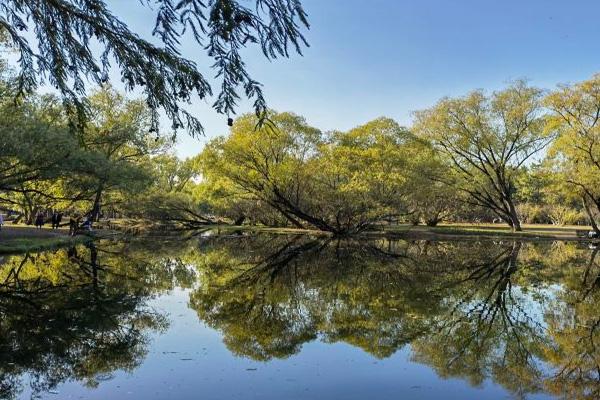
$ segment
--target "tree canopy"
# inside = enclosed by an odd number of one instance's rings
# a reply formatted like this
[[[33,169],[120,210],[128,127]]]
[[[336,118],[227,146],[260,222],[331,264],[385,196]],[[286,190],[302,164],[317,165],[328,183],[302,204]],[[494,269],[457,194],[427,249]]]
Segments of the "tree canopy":
[[[332,132],[325,134],[307,125],[303,118],[289,113],[270,113],[270,125],[255,130],[257,118],[249,114],[236,121],[229,137],[220,137],[210,142],[201,155],[202,175],[209,181],[218,181],[232,188],[229,195],[250,197],[266,204],[281,214],[288,222],[297,227],[310,227],[335,233],[348,233],[360,231],[383,219],[395,218],[408,213],[407,201],[417,168],[417,152],[426,147],[409,132],[390,119],[380,118],[346,132]]]
[[[488,208],[515,230],[521,229],[515,203],[516,177],[523,165],[535,154],[548,145],[552,137],[544,128],[545,119],[542,110],[542,90],[527,86],[525,82],[516,82],[507,88],[487,96],[482,91],[476,91],[462,98],[441,100],[434,108],[416,113],[415,131],[431,140],[433,144],[451,160],[449,167],[457,172],[460,189],[470,196],[474,204]]]
[[[460,98],[442,99],[436,106],[416,113],[414,125],[406,128],[383,116],[345,131],[323,131],[310,125],[304,117],[293,113],[269,110],[259,116],[253,113],[244,114],[233,123],[229,133],[210,140],[200,153],[183,161],[174,154],[171,134],[152,130],[152,110],[144,100],[128,98],[107,82],[89,92],[84,99],[87,107],[86,121],[75,132],[70,125],[70,111],[57,96],[34,94],[18,98],[18,78],[6,67],[2,67],[0,79],[0,126],[4,135],[0,145],[0,209],[18,214],[17,221],[32,222],[33,215],[60,210],[69,214],[84,214],[95,221],[104,216],[121,217],[156,221],[156,226],[178,229],[192,229],[219,223],[322,230],[339,236],[377,229],[391,229],[399,223],[436,225],[442,221],[467,222],[493,222],[501,220],[518,231],[522,223],[591,224],[597,231],[600,206],[597,131],[596,77],[580,84],[564,86],[548,93],[518,81],[490,95],[478,90]]]
[[[129,7],[153,7],[155,16],[152,41],[143,39],[141,33],[133,31],[101,0],[7,0],[0,3],[0,45],[8,46],[18,53],[17,94],[31,93],[41,84],[47,82],[60,91],[69,107],[75,109],[74,121],[81,123],[87,114],[84,99],[89,84],[99,84],[107,82],[112,67],[118,71],[121,80],[127,89],[141,88],[151,115],[152,129],[158,129],[158,112],[162,109],[170,119],[175,129],[184,128],[191,136],[202,132],[202,123],[182,106],[194,99],[206,99],[215,94],[214,109],[220,113],[228,115],[235,113],[240,86],[245,96],[253,99],[256,113],[261,114],[267,107],[260,84],[250,76],[241,54],[244,47],[255,46],[260,49],[266,58],[288,57],[291,51],[300,52],[307,43],[302,29],[309,27],[306,14],[299,0],[256,0],[249,4],[243,1],[161,0],[153,2],[142,1]],[[207,67],[214,71],[219,83],[219,90],[214,92],[203,67],[181,54],[181,42],[188,38],[197,43],[199,51],[213,62]]]
[[[549,153],[554,167],[571,189],[581,197],[590,220],[597,232],[600,214],[600,76],[596,75],[592,79],[573,85],[566,85],[561,87],[546,98],[545,103],[553,112],[552,119],[547,129],[557,129],[560,134],[559,138],[553,143]]]

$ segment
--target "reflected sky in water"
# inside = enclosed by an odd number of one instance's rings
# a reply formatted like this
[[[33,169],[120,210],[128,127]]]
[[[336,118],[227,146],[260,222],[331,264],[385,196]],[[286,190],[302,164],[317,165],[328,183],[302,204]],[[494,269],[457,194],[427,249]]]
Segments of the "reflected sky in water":
[[[0,398],[166,399],[171,398],[238,399],[272,399],[363,398],[396,399],[599,398],[600,351],[596,347],[600,318],[600,263],[595,250],[577,243],[459,242],[325,240],[306,236],[231,235],[168,241],[107,242],[37,254],[3,256],[0,266]]]

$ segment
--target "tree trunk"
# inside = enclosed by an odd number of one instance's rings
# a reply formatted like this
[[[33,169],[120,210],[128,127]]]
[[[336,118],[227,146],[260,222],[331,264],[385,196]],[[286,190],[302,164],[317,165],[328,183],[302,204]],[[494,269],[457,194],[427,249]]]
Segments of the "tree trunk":
[[[96,193],[92,210],[90,214],[90,219],[95,222],[99,221],[101,199],[104,186],[104,185],[105,184],[101,183],[98,188],[96,192]]]
[[[418,226],[421,220],[421,212],[414,212],[410,217],[411,224],[414,226]]]
[[[276,209],[295,227],[299,229],[304,229],[304,226],[296,219],[287,212],[281,208],[277,206],[276,205]]]
[[[587,214],[590,221],[590,223],[593,229],[596,233],[600,233],[600,230],[596,222],[593,214],[587,199],[586,195],[585,194],[581,197],[583,198],[584,209],[585,209]]]
[[[438,212],[426,219],[426,225],[430,227],[434,227],[438,225],[442,218],[441,219],[440,214],[442,213]]]
[[[510,221],[509,225],[511,225],[512,230],[515,231],[522,231],[521,224],[515,207],[513,201],[509,198],[507,201],[509,208],[509,213]]]
[[[34,207],[32,201],[29,196],[27,192],[23,191],[23,195],[26,203],[25,204],[25,215],[26,223],[27,225],[31,225],[34,223],[35,213]]]

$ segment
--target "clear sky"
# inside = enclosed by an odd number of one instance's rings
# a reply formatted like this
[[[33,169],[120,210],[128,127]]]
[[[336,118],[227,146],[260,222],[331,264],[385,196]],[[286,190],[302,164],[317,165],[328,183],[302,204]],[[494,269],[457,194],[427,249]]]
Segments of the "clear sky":
[[[268,63],[258,51],[248,51],[246,60],[253,77],[263,83],[269,106],[280,111],[293,111],[306,117],[309,123],[324,130],[335,129],[345,130],[382,115],[391,117],[403,124],[410,125],[412,112],[432,105],[443,96],[457,96],[477,88],[495,91],[511,79],[528,78],[536,86],[551,88],[560,83],[584,80],[600,70],[600,0],[303,0],[312,27],[306,34],[311,46],[303,55]],[[198,102],[190,107],[205,125],[206,136],[194,140],[182,134],[176,152],[183,157],[198,153],[207,139],[227,132],[226,118],[211,111],[210,102]],[[149,35],[153,26],[151,11],[140,11],[139,0],[108,0],[109,4],[122,19],[143,36]],[[202,70],[212,74],[208,67],[210,60],[203,59],[197,46],[187,41],[182,48],[184,56],[199,61]],[[251,111],[249,102],[241,102],[239,112]]]

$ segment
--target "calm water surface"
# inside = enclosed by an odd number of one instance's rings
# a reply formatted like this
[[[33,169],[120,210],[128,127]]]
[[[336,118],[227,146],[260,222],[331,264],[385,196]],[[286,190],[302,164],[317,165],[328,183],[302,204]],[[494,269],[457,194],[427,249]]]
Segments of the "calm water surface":
[[[600,261],[595,249],[577,243],[459,242],[325,240],[306,236],[232,235],[163,241],[151,240],[127,243],[105,243],[40,253],[0,257],[0,398],[17,399],[505,399],[597,399],[600,395]]]

